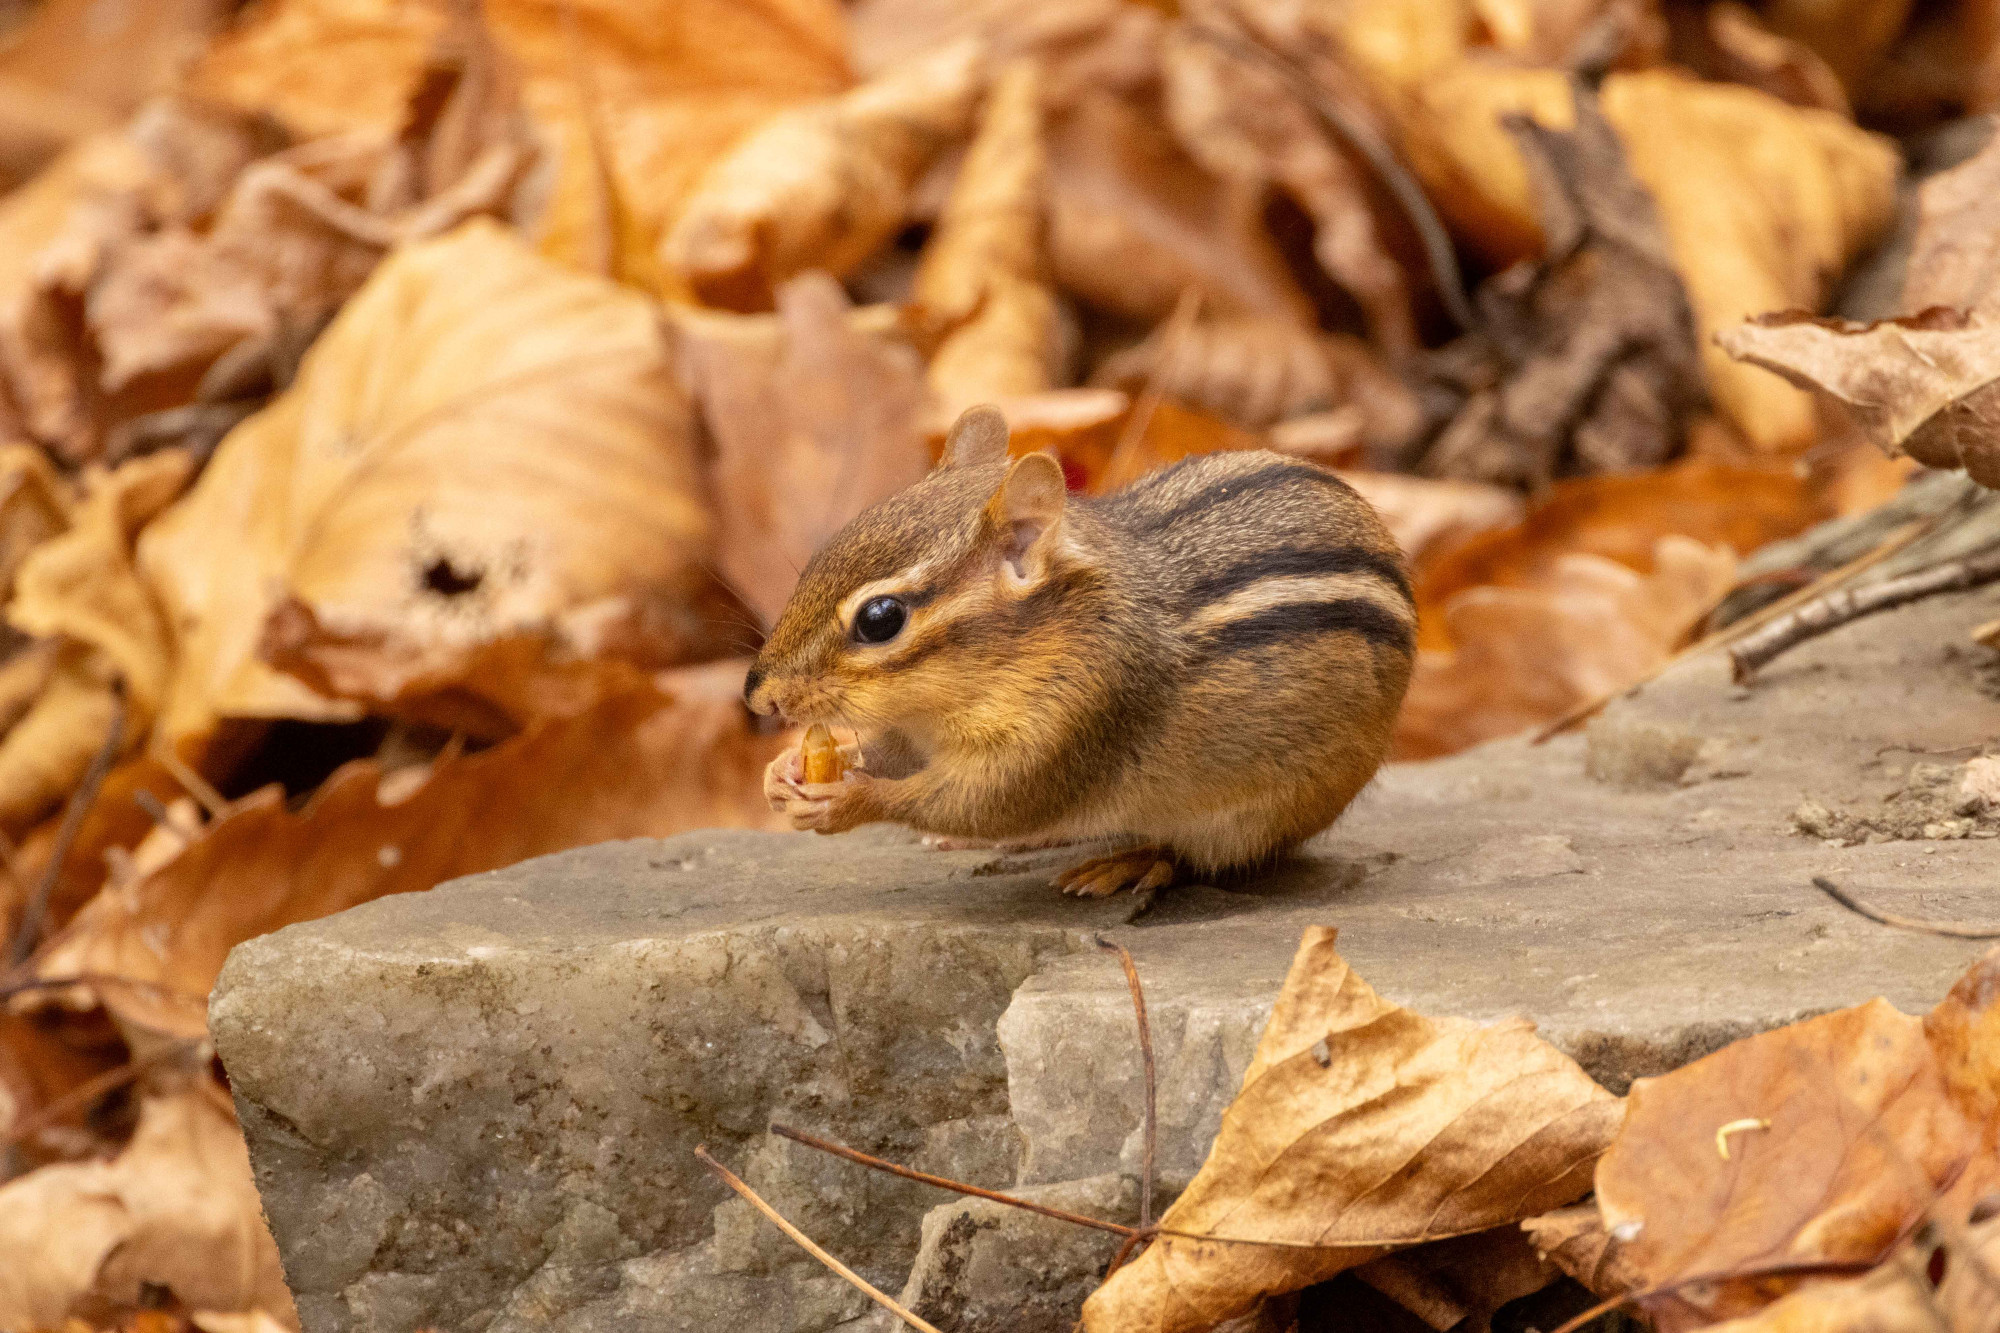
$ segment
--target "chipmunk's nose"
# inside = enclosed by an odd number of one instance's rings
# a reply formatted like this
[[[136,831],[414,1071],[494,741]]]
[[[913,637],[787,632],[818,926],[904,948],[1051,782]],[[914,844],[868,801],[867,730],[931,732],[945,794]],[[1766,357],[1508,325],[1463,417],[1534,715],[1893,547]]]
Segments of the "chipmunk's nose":
[[[764,674],[754,666],[746,674],[743,695],[746,707],[754,714],[768,714],[774,711],[774,706],[770,701],[758,699],[758,691],[764,680]]]

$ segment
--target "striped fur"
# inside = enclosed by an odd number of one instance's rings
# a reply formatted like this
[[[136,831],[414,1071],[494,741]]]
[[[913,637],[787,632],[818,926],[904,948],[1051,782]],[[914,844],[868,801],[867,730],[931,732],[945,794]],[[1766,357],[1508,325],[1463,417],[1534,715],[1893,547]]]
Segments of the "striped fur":
[[[985,838],[1119,837],[1158,845],[1200,871],[1257,864],[1327,827],[1369,779],[1383,756],[1414,656],[1415,612],[1400,552],[1368,505],[1331,472],[1268,452],[1193,457],[1099,501],[1074,496],[1026,525],[1004,503],[1010,464],[980,459],[949,465],[851,522],[810,564],[754,667],[745,695],[756,709],[851,724],[870,739],[870,779],[845,798],[839,826],[890,818],[930,832]],[[850,633],[853,612],[876,595],[898,595],[908,609],[906,628],[889,644],[863,645]]]

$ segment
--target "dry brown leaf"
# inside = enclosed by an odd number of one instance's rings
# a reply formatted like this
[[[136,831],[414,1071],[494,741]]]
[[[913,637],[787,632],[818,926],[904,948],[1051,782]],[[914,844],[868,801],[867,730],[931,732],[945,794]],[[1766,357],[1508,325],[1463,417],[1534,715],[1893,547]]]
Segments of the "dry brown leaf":
[[[1479,295],[1483,325],[1423,361],[1428,401],[1453,408],[1401,453],[1401,463],[1430,475],[1542,488],[1558,476],[1644,469],[1660,465],[1682,446],[1689,421],[1703,403],[1693,316],[1652,201],[1628,171],[1617,139],[1588,92],[1578,89],[1574,130],[1560,133],[1519,118],[1508,122],[1532,181],[1546,243],[1545,257],[1515,266],[1486,283]]]
[[[360,286],[390,247],[443,233],[474,214],[488,214],[518,223],[530,222],[539,203],[534,173],[540,151],[522,113],[513,73],[473,9],[445,29],[423,68],[421,85],[395,132],[353,132],[273,153],[243,169],[210,219],[177,221],[113,243],[84,295],[85,326],[96,351],[98,387],[107,395],[138,395],[160,408],[264,393],[285,383],[295,367],[278,363],[307,341]]]
[[[32,445],[12,444],[0,447],[0,597],[11,598],[16,573],[31,550],[68,528],[75,498],[69,485],[57,476],[46,451]]]
[[[1313,252],[1323,270],[1345,288],[1363,310],[1371,337],[1391,358],[1403,356],[1418,344],[1409,284],[1402,265],[1388,252],[1368,194],[1368,177],[1335,142],[1279,73],[1177,27],[1170,30],[1162,55],[1166,110],[1177,133],[1202,165],[1221,178],[1238,177],[1253,189],[1276,183],[1305,211],[1314,224]]]
[[[1432,632],[1451,641],[1450,650],[1421,649],[1394,736],[1392,758],[1425,759],[1553,721],[1585,703],[1637,683],[1658,668],[1733,584],[1736,562],[1730,551],[1671,535],[1658,540],[1647,575],[1593,553],[1560,554],[1529,587],[1477,586],[1445,599]]]
[[[1253,317],[1221,317],[1164,323],[1142,341],[1107,358],[1091,376],[1091,382],[1137,394],[1150,389],[1247,428],[1260,430],[1286,419],[1339,406],[1353,406],[1359,438],[1386,450],[1410,433],[1420,414],[1413,394],[1366,343],[1281,319]]]
[[[997,398],[1040,392],[1060,383],[1066,358],[1064,316],[1044,275],[1043,236],[1047,165],[1043,142],[1040,75],[1036,63],[1023,57],[1007,64],[995,77],[973,141],[916,274],[912,293],[915,321],[934,345],[927,371],[940,421],[950,422],[968,407]]]
[[[420,786],[400,777],[385,790],[383,768],[373,760],[350,763],[324,782],[303,809],[293,813],[275,786],[238,802],[173,861],[131,884],[111,884],[36,955],[38,976],[113,975],[128,983],[77,996],[101,1003],[125,1025],[188,1038],[205,1033],[205,998],[230,948],[244,939],[393,893],[425,889],[451,878],[588,843],[710,827],[776,827],[759,788],[762,770],[787,739],[754,735],[740,701],[741,661],[668,674],[671,697],[649,686],[607,697],[573,718],[546,723],[467,758],[441,757]]]
[[[1992,383],[2000,374],[2000,284],[1996,284],[1996,185],[2000,185],[2000,136],[1995,136],[1971,159],[1926,181],[1919,191],[1919,219],[1900,302],[1904,317],[1867,324],[1787,313],[1762,316],[1718,335],[1718,343],[1731,355],[1779,373],[1798,385],[1820,390],[1844,406],[1859,428],[1880,447],[1903,452],[1932,467],[1964,467],[1983,484],[2000,487],[2000,430],[1996,430]]]
[[[1097,495],[1120,489],[1149,472],[1194,455],[1218,451],[1263,448],[1264,442],[1258,436],[1211,416],[1161,400],[1135,429],[1129,421],[1121,425],[1117,445],[1104,461],[1101,471],[1085,471],[1081,487]],[[1146,412],[1145,403],[1132,405],[1132,412]]]
[[[772,0],[749,6],[730,0],[678,0],[670,23],[646,0],[486,0],[483,11],[499,43],[523,70],[524,101],[554,155],[556,178],[538,237],[543,252],[561,261],[645,284],[671,282],[656,259],[657,247],[701,174],[743,135],[783,108],[841,92],[848,84],[840,7],[831,0]],[[271,112],[302,137],[393,128],[455,0],[276,0],[212,49],[196,73],[197,88],[232,105]]]
[[[1166,127],[1164,108],[1144,99],[1099,90],[1089,91],[1049,126],[1048,252],[1051,272],[1065,291],[1094,306],[1128,318],[1151,322],[1167,317],[1187,290],[1199,292],[1208,311],[1279,318],[1307,326],[1314,321],[1313,307],[1292,277],[1263,223],[1264,192],[1239,179],[1217,179],[1194,163]]]
[[[217,1094],[193,1089],[144,1099],[133,1139],[112,1161],[53,1165],[32,1172],[0,1188],[0,1325],[41,1329],[58,1325],[80,1298],[93,1295],[128,1304],[140,1303],[142,1283],[167,1288],[180,1300],[197,1308],[278,1310],[295,1322],[275,1247],[266,1231],[241,1134]]]
[[[176,630],[178,658],[155,743],[198,744],[222,716],[352,718],[353,705],[312,692],[256,658],[271,613],[287,598],[304,604],[330,641],[325,669],[346,693],[369,699],[396,698],[413,679],[450,680],[454,665],[494,641],[533,632],[582,657],[615,640],[642,662],[684,660],[710,637],[686,612],[705,591],[711,524],[701,504],[689,422],[650,303],[635,293],[554,267],[497,225],[479,219],[438,240],[404,247],[382,265],[313,347],[294,386],[225,440],[192,492],[143,534],[138,563]],[[314,657],[314,640],[287,645],[292,653]]]
[[[135,5],[113,0],[46,0],[0,42],[0,193],[19,185],[68,144],[88,134],[109,130],[148,98],[171,91],[189,60],[228,22],[231,7],[223,0],[159,0]]]
[[[1787,313],[1760,317],[1718,336],[1728,354],[1778,373],[1801,387],[1822,390],[1846,407],[1869,436],[1885,448],[1898,449],[1930,467],[1966,469],[1973,479],[1988,487],[2000,487],[2000,400],[1993,383],[2000,378],[2000,321],[1935,306],[1920,315],[1865,324]]]
[[[1163,1235],[1086,1301],[1083,1322],[1089,1333],[1193,1331],[1249,1311],[1265,1296],[1306,1287],[1403,1244],[1484,1230],[1574,1199],[1616,1127],[1621,1104],[1519,1019],[1483,1027],[1463,1019],[1432,1020],[1378,997],[1337,955],[1333,929],[1308,928],[1237,1097],[1228,1110],[1206,1164],[1161,1220],[1164,1227],[1201,1234],[1252,1237],[1326,1248],[1301,1249],[1215,1244]]]
[[[904,225],[912,186],[937,153],[968,130],[982,70],[980,43],[966,40],[897,67],[837,98],[778,113],[707,170],[662,243],[661,262],[705,303],[742,311],[770,309],[776,286],[809,268],[846,277]]]
[[[1558,483],[1518,527],[1491,531],[1441,555],[1418,573],[1419,644],[1436,648],[1449,647],[1449,637],[1439,633],[1443,604],[1464,590],[1486,585],[1531,588],[1542,582],[1564,556],[1583,552],[1602,556],[1644,573],[1652,571],[1656,543],[1667,535],[1679,535],[1744,556],[1769,542],[1801,532],[1827,516],[1809,485],[1789,468],[1746,468],[1692,460],[1658,472],[1596,477]]]
[[[1648,1300],[1647,1307],[1667,1330],[1752,1313],[1788,1284],[1737,1275],[1775,1264],[1876,1261],[1885,1257],[1934,1204],[1959,1220],[2000,1178],[2000,1160],[1994,1152],[2000,1094],[1990,1037],[1998,1024],[1991,1002],[2000,990],[2000,951],[1976,963],[1928,1020],[1902,1014],[1880,999],[1746,1039],[1670,1074],[1634,1083],[1626,1125],[1597,1169],[1597,1201],[1612,1234],[1633,1237],[1620,1248],[1648,1288],[1699,1276],[1712,1280]],[[1718,1134],[1735,1125],[1726,1157],[1718,1146]]]
[[[1584,1287],[1602,1298],[1638,1290],[1642,1279],[1621,1256],[1619,1243],[1609,1234],[1595,1201],[1558,1209],[1520,1223],[1523,1232],[1539,1253]]]
[[[851,311],[838,282],[815,272],[794,279],[780,289],[776,316],[675,315],[677,359],[697,401],[714,453],[711,475],[717,526],[717,560],[721,574],[766,627],[775,622],[804,563],[837,529],[861,510],[923,477],[932,460],[920,426],[926,403],[921,362],[912,348],[889,337],[875,311]],[[744,624],[734,628],[754,634],[759,626]]]

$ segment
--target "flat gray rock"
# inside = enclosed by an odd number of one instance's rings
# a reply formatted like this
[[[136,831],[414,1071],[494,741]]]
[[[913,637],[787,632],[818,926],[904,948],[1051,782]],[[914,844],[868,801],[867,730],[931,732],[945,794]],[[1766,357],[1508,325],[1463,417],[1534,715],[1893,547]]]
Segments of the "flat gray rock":
[[[868,1303],[796,1251],[694,1161],[703,1142],[799,1224],[887,1290],[920,1291],[941,1310],[1004,1307],[1003,1275],[1023,1273],[1023,1329],[1065,1329],[1086,1286],[1043,1263],[996,1259],[993,1219],[924,1186],[882,1177],[767,1134],[776,1120],[990,1188],[1088,1181],[1136,1169],[1141,1096],[1132,1011],[1118,963],[1091,943],[1099,931],[1130,946],[1146,983],[1159,1068],[1162,1176],[1182,1180],[1199,1165],[1306,924],[1338,925],[1344,954],[1382,992],[1423,1012],[1485,1018],[1521,1013],[1610,1087],[1676,1066],[1741,1035],[1879,994],[1911,1012],[1933,1004],[1981,945],[1885,929],[1846,913],[1809,886],[1818,873],[1912,916],[1991,916],[2000,844],[1978,837],[1836,846],[1794,827],[1801,802],[1863,812],[1910,783],[1913,764],[1955,765],[2000,730],[1994,655],[1968,643],[1967,628],[2000,614],[2000,589],[1892,611],[1795,650],[1739,691],[1716,659],[1695,659],[1609,709],[1588,731],[1538,747],[1506,740],[1451,759],[1388,769],[1345,821],[1292,862],[1244,885],[1177,887],[1152,904],[1063,899],[1046,881],[1071,853],[930,852],[890,829],[831,839],[718,831],[584,849],[380,902],[239,946],[217,985],[210,1022],[235,1090],[265,1206],[308,1330],[823,1330],[870,1318]],[[950,1290],[952,1264],[985,1274],[971,1290]]]

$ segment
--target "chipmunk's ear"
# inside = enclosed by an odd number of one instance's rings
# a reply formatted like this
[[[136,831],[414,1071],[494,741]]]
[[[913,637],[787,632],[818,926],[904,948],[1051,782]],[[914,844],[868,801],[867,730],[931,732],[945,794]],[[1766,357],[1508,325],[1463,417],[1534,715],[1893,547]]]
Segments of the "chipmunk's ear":
[[[942,460],[946,467],[970,467],[999,462],[1007,456],[1009,431],[1005,418],[997,407],[989,405],[979,405],[968,409],[958,418],[947,435]]]
[[[1066,480],[1060,463],[1049,453],[1033,452],[1015,460],[986,510],[999,534],[1003,553],[1017,577],[1027,577],[1031,550],[1046,545],[1060,525],[1066,498]]]

